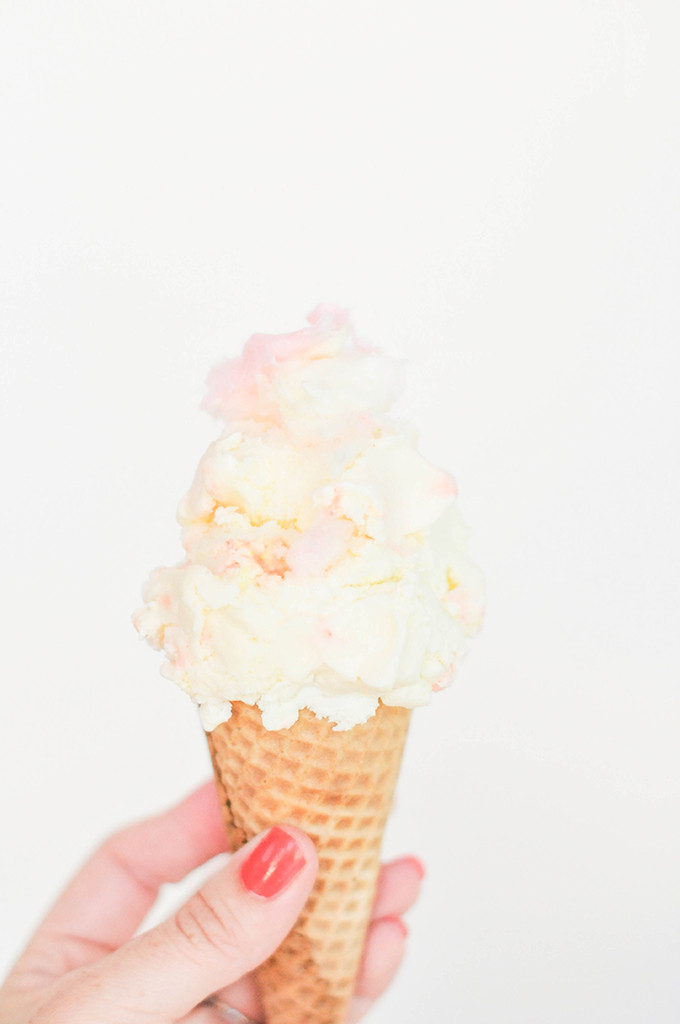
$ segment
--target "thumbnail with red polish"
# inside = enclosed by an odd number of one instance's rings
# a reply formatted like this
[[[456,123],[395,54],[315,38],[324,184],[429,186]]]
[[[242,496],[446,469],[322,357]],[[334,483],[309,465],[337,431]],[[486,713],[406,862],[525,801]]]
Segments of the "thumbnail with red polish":
[[[305,865],[305,857],[293,836],[279,827],[274,827],[264,837],[244,862],[241,868],[241,877],[244,885],[252,893],[265,898],[272,898],[280,894],[292,881]]]

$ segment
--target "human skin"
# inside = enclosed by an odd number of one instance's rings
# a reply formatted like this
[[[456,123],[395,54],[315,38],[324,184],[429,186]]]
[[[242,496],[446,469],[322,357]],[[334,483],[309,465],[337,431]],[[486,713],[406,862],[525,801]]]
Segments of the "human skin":
[[[311,839],[290,825],[257,837],[231,857],[176,913],[154,929],[135,935],[163,884],[175,882],[226,849],[225,834],[213,782],[207,783],[169,811],[126,828],[108,839],[82,868],[46,916],[0,990],[0,1019],[5,1024],[126,1024],[217,1024],[232,1019],[226,1007],[234,1007],[256,1023],[265,1020],[252,971],[276,948],[296,921],[316,877],[317,859]],[[416,857],[405,857],[383,866],[348,1024],[355,1024],[389,985],[402,958],[407,930],[400,917],[415,903],[424,871]],[[278,859],[274,875],[264,869],[271,850]]]

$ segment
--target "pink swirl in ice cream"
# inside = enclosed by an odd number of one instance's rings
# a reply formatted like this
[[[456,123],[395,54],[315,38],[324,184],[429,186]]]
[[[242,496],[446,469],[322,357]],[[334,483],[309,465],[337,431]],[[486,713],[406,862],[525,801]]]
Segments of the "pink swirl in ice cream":
[[[259,705],[268,729],[291,726],[304,706],[344,729],[367,720],[381,702],[410,708],[427,703],[433,691],[448,685],[481,619],[483,591],[480,573],[466,552],[467,531],[458,513],[454,480],[418,453],[412,431],[389,416],[397,391],[397,363],[357,339],[344,311],[321,305],[309,318],[310,326],[290,335],[253,335],[240,356],[213,371],[204,407],[227,423],[222,435],[208,448],[178,512],[187,559],[177,567],[155,569],[144,589],[145,606],[135,614],[136,629],[167,656],[163,671],[197,701],[206,730],[229,718],[232,700]]]

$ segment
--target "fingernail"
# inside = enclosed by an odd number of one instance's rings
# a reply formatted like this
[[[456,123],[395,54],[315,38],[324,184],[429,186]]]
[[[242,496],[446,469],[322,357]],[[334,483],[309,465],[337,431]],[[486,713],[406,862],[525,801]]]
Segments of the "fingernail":
[[[284,891],[305,865],[305,857],[293,836],[280,827],[273,827],[262,839],[241,866],[241,877],[244,885],[251,893],[267,899],[275,897]]]

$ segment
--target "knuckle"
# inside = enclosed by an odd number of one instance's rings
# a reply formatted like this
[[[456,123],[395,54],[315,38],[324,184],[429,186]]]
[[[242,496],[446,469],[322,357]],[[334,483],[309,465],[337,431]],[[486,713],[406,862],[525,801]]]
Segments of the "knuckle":
[[[204,954],[209,949],[224,958],[233,957],[242,950],[245,939],[244,927],[233,907],[228,901],[219,903],[199,890],[175,914],[174,922],[184,941],[191,950]]]
[[[103,838],[96,850],[95,854],[105,858],[117,861],[121,856],[121,848],[125,846],[125,841],[130,830],[129,827],[125,827],[112,832]]]
[[[102,865],[108,869],[120,869],[124,868],[120,854],[121,842],[124,836],[124,830],[112,833],[101,841],[94,851],[91,860],[100,867]]]
[[[118,853],[117,852],[121,842],[125,837],[129,830],[129,826],[125,826],[107,834],[100,842],[95,852],[106,855]]]

